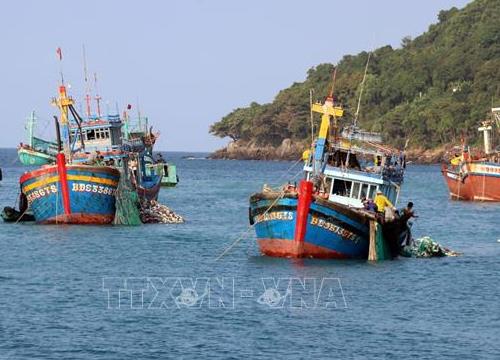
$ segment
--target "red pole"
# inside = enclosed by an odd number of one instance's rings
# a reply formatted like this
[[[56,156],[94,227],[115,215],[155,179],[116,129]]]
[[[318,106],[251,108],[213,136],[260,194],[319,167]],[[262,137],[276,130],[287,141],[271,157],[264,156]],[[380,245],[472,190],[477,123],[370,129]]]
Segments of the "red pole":
[[[303,253],[303,249],[304,239],[306,233],[307,225],[307,220],[309,212],[310,205],[312,201],[313,185],[312,181],[301,180],[299,184],[297,209],[295,233],[294,234],[294,241],[296,245],[297,256],[301,257]]]
[[[71,214],[70,202],[69,195],[69,191],[67,181],[66,162],[64,153],[58,153],[56,157],[57,166],[62,195],[64,212],[67,215]]]

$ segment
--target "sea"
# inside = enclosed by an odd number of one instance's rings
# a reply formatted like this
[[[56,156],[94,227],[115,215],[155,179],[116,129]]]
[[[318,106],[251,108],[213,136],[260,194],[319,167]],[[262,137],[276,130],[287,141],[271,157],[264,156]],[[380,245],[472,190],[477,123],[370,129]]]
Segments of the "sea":
[[[500,204],[475,203],[451,201],[438,165],[409,165],[399,205],[413,200],[418,217],[413,224],[414,238],[427,236],[462,255],[455,257],[418,259],[404,258],[381,262],[324,260],[297,260],[260,256],[248,218],[248,197],[266,184],[273,186],[301,178],[300,164],[276,161],[207,160],[201,153],[165,153],[164,157],[177,166],[180,181],[177,187],[161,189],[160,201],[185,218],[185,224],[128,226],[64,226],[0,223],[0,359],[242,359],[301,359],[305,358],[380,359],[418,358],[423,359],[500,359]],[[28,169],[17,162],[15,149],[0,149],[0,166],[4,172],[0,185],[0,206],[14,206],[19,192],[19,176]]]

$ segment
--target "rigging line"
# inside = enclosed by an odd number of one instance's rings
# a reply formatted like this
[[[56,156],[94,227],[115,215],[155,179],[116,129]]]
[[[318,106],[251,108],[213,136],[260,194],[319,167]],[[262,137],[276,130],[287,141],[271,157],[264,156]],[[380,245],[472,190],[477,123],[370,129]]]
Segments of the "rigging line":
[[[276,181],[278,183],[295,167],[302,159],[301,157],[296,161],[284,172],[282,174]]]
[[[70,112],[71,112],[78,127],[80,134],[80,139],[81,145],[83,150],[85,150],[85,145],[83,137],[83,133],[81,125],[83,120],[82,119],[72,105],[69,106]]]
[[[356,127],[359,114],[362,96],[364,88],[364,86],[367,74],[369,63],[371,56],[371,52],[369,52],[368,55],[367,61],[365,67],[363,79],[361,85],[360,94],[358,99],[357,108],[354,119],[354,127]]]

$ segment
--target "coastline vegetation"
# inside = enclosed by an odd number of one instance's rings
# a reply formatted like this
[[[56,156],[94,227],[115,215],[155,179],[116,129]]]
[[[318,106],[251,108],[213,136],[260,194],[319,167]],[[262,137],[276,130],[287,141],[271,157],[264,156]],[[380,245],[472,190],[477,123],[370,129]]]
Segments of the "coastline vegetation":
[[[433,149],[450,143],[460,143],[461,138],[467,138],[472,142],[477,139],[477,128],[480,121],[486,118],[491,107],[500,105],[500,0],[475,0],[462,9],[453,8],[439,12],[437,23],[431,25],[425,33],[413,39],[406,37],[402,39],[401,48],[381,47],[372,52],[361,105],[359,125],[366,130],[381,132],[388,143],[401,148],[408,138],[410,148]],[[310,137],[309,91],[313,89],[314,99],[322,101],[329,92],[334,64],[324,63],[309,69],[305,80],[294,84],[278,93],[272,102],[264,104],[252,103],[246,107],[236,109],[211,126],[210,133],[220,137],[228,137],[235,141],[252,142],[260,146],[279,146],[285,138],[301,143]],[[335,100],[344,106],[346,120],[349,124],[355,113],[368,52],[362,52],[356,55],[346,55],[338,62],[335,89]]]

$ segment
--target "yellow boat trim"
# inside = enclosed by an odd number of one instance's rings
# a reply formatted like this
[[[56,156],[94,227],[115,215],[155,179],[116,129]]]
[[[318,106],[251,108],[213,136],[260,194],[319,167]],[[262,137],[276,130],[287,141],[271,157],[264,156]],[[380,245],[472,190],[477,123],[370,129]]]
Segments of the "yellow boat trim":
[[[117,186],[118,182],[114,180],[105,178],[94,177],[90,176],[86,176],[80,175],[81,176],[73,175],[68,175],[67,178],[69,180],[84,181],[91,182],[108,185],[113,186]]]
[[[93,176],[73,175],[67,175],[68,180],[89,182],[107,185],[113,186],[117,186],[118,182],[111,179],[94,177]],[[28,185],[23,187],[23,192],[27,192],[35,188],[43,187],[49,184],[59,181],[59,175],[52,177],[34,182]]]

